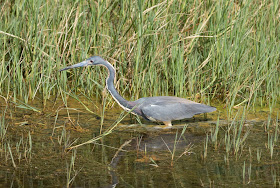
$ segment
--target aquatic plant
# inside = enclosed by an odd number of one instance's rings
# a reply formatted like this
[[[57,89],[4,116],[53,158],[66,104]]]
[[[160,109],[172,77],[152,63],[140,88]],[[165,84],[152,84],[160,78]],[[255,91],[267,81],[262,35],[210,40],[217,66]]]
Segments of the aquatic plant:
[[[215,98],[224,101],[230,109],[244,105],[250,108],[256,104],[265,105],[269,104],[273,106],[278,99],[280,93],[279,84],[279,36],[279,29],[278,12],[279,6],[278,1],[274,0],[264,3],[256,1],[250,3],[230,1],[200,1],[194,0],[187,3],[182,1],[163,2],[159,3],[146,1],[124,1],[120,4],[107,1],[90,2],[56,1],[17,1],[8,2],[3,0],[0,4],[2,8],[1,14],[0,33],[3,44],[0,49],[2,55],[0,67],[0,94],[9,99],[22,99],[25,104],[39,96],[45,104],[52,96],[62,97],[62,93],[67,91],[71,95],[80,94],[101,99],[102,87],[97,83],[104,83],[103,69],[83,71],[76,71],[61,74],[56,71],[60,68],[96,54],[101,55],[116,66],[118,79],[117,87],[123,94],[135,99],[146,96],[167,95],[172,95],[191,98],[206,103]]]

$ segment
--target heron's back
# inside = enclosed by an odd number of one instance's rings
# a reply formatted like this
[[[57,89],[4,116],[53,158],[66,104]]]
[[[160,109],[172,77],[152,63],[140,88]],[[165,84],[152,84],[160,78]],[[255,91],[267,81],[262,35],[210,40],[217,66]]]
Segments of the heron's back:
[[[148,119],[149,119],[153,121],[167,121],[178,120],[188,118],[190,118],[197,114],[212,112],[216,110],[216,108],[203,104],[202,104],[182,98],[175,97],[171,96],[158,96],[156,97],[147,97],[139,99],[135,101],[134,102],[138,105],[138,109],[142,111],[143,115]]]

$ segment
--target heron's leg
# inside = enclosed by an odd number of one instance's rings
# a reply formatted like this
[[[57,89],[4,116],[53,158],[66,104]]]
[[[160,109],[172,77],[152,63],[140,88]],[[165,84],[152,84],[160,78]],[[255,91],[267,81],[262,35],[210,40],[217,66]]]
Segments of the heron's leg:
[[[163,121],[163,123],[167,126],[172,126],[172,125],[171,121]]]

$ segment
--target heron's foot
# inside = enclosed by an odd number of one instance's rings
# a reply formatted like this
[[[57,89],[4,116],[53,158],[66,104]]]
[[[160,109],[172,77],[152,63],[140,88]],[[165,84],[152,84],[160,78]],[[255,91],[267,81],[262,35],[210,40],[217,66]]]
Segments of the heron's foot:
[[[165,126],[162,125],[154,127],[157,129],[171,129],[172,127],[171,121],[163,121],[164,125]]]
[[[172,126],[160,125],[153,127],[156,129],[163,129],[161,130],[170,129],[172,128]]]
[[[167,126],[172,127],[172,125],[171,121],[163,121],[164,125]]]

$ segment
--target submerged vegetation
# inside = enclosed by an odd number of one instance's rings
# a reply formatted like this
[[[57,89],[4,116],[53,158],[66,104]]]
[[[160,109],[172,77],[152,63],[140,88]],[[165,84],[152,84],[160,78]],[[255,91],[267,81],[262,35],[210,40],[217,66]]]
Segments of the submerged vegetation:
[[[156,186],[164,180],[175,187],[202,186],[251,185],[280,186],[279,151],[279,122],[280,70],[280,0],[258,1],[201,1],[197,0],[185,1],[70,1],[34,1],[5,0],[0,2],[0,38],[2,43],[0,50],[0,178],[5,177],[6,183],[0,182],[0,186],[14,183],[20,187],[27,187],[32,185],[36,187],[53,184],[66,186],[101,187],[109,183],[135,187]],[[184,126],[177,125],[174,129],[158,131],[144,124],[136,117],[133,122],[141,125],[131,125],[130,114],[119,110],[111,113],[105,110],[115,105],[111,97],[103,92],[107,72],[101,67],[80,69],[59,73],[58,69],[81,61],[93,55],[99,55],[113,64],[117,71],[116,87],[127,100],[134,100],[145,96],[173,95],[216,106],[221,111],[210,115],[211,125],[197,126],[198,121],[183,121]],[[119,122],[125,122],[126,126],[120,127]]]

